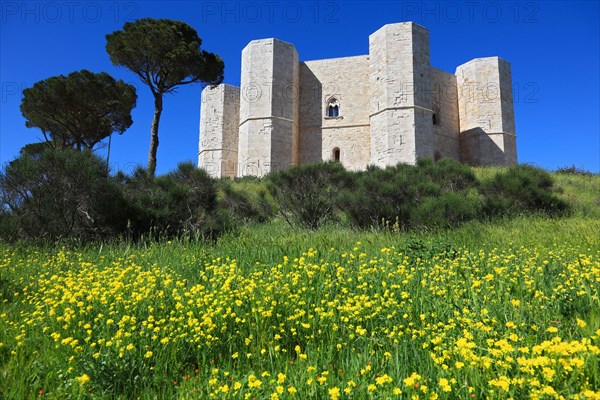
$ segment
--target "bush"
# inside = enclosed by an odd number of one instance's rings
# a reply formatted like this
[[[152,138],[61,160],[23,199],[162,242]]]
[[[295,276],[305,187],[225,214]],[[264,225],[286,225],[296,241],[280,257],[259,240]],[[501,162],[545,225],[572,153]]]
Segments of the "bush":
[[[481,183],[477,181],[472,168],[444,158],[435,163],[430,160],[419,160],[415,166],[402,164],[383,169],[372,167],[360,172],[349,172],[336,162],[304,165],[272,173],[267,179],[251,178],[214,180],[190,163],[182,163],[171,173],[153,179],[141,167],[129,177],[121,173],[110,179],[104,161],[87,151],[56,150],[43,143],[22,148],[20,157],[8,164],[4,172],[0,174],[0,237],[6,240],[16,240],[20,238],[43,238],[53,240],[70,237],[86,240],[117,236],[128,232],[134,239],[148,234],[152,238],[188,235],[214,238],[234,226],[252,222],[263,223],[272,217],[275,209],[290,225],[316,229],[343,216],[353,225],[360,228],[376,227],[401,229],[434,227],[443,228],[452,227],[469,220],[542,211],[549,214],[560,214],[568,211],[568,204],[554,195],[552,177],[543,170],[527,165],[511,166]]]
[[[355,187],[340,196],[339,207],[346,212],[349,218],[355,225],[363,228],[373,226],[405,228],[413,226],[449,226],[478,217],[481,207],[481,201],[476,190],[478,184],[472,168],[449,159],[442,159],[435,163],[429,159],[420,159],[415,166],[401,164],[383,169],[371,167],[355,176]]]
[[[590,176],[594,175],[593,173],[582,168],[577,167],[574,165],[570,165],[572,166],[567,166],[561,167],[556,170],[556,173],[563,174],[575,175]]]
[[[544,212],[550,214],[560,214],[568,211],[568,204],[552,193],[553,179],[546,171],[529,165],[515,165],[510,167],[504,172],[497,173],[494,178],[484,183],[482,190],[486,197],[485,206],[485,212],[487,216],[514,215],[531,212]]]
[[[222,205],[229,213],[234,224],[259,223],[263,223],[269,220],[274,214],[273,206],[267,197],[268,194],[265,188],[260,185],[259,180],[255,181],[248,180],[238,181],[235,185],[231,179],[224,178],[218,181],[221,195],[220,201]]]
[[[26,146],[21,150],[20,157],[9,163],[4,172],[0,174],[0,194],[4,216],[2,218],[11,221],[12,231],[9,239],[24,238],[38,238],[51,240],[72,237],[84,240],[115,235],[125,231],[128,209],[119,187],[107,177],[106,163],[89,151],[57,150],[48,147]]]
[[[374,167],[369,167],[366,171],[355,174],[353,186],[339,197],[338,206],[346,213],[353,224],[362,228],[374,226],[387,226],[391,223],[400,227],[407,227],[411,225],[411,214],[425,198],[439,195],[441,191],[440,186],[432,182],[425,174],[421,173],[417,167],[405,164],[398,164],[397,166],[381,169]]]
[[[0,239],[8,242],[12,242],[18,239],[19,235],[19,229],[17,220],[7,207],[0,209]],[[2,207],[6,207],[4,204]]]
[[[443,158],[434,163],[431,159],[419,159],[417,163],[417,169],[420,175],[428,177],[432,182],[440,187],[443,192],[455,192],[470,189],[478,186],[477,180],[472,168],[465,164],[463,164],[448,158]]]
[[[302,226],[315,230],[335,217],[335,200],[347,177],[347,172],[341,164],[336,162],[323,163],[302,165],[275,172],[269,175],[269,189],[276,202],[280,214],[291,226]]]
[[[443,158],[434,163],[431,159],[419,159],[416,166],[418,175],[425,181],[429,181],[439,188],[439,192],[431,192],[431,196],[421,199],[411,213],[410,218],[410,225],[418,227],[452,227],[464,222],[475,219],[480,217],[483,209],[483,201],[477,189],[479,185],[473,170],[469,166],[447,158]]]
[[[447,193],[443,193],[436,197],[427,197],[415,208],[411,214],[411,225],[417,227],[431,227],[444,228],[453,227],[463,222],[469,221],[480,217],[483,207],[483,202],[477,190],[473,189],[457,193],[451,192]]]
[[[150,177],[144,169],[138,168],[130,178],[121,174],[116,178],[122,183],[126,197],[135,211],[130,218],[130,231],[136,236],[150,232],[156,237],[160,236],[175,237],[173,236],[196,234],[201,236],[214,237],[228,227],[228,217],[224,211],[218,209],[217,204],[216,189],[213,181],[205,171],[197,168],[191,163],[181,163],[176,170],[168,174],[154,178]]]

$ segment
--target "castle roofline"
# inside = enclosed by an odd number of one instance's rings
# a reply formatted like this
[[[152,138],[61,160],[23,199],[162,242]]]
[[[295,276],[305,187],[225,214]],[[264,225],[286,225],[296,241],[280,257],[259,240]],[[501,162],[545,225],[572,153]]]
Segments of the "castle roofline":
[[[386,24],[381,27],[377,30],[370,35],[372,35],[382,30],[389,29],[395,27],[401,27],[410,26],[414,28],[423,30],[427,32],[429,32],[427,28],[412,21],[404,21],[406,22],[392,23]]]
[[[475,58],[464,63],[459,65],[457,68],[457,70],[460,68],[473,64],[483,62],[488,62],[493,60],[498,62],[498,63],[502,61],[503,62],[510,63],[507,60],[498,56],[490,56],[488,57],[481,57]]]
[[[202,92],[209,91],[217,89],[223,88],[223,90],[227,90],[228,88],[235,89],[239,90],[240,88],[241,87],[225,83],[222,83],[218,85],[207,85],[207,86],[203,88]]]
[[[237,86],[230,84],[226,83],[222,83],[218,86],[222,86],[221,85],[225,87],[238,88],[240,87],[238,86]]]
[[[273,44],[277,42],[291,47],[295,50],[295,46],[291,43],[275,38],[264,38],[262,39],[256,39],[249,42],[244,48],[245,49],[254,44],[266,44],[268,43]]]
[[[305,63],[310,62],[310,63],[315,62],[326,62],[332,60],[338,60],[356,58],[367,58],[370,56],[367,54],[365,55],[346,56],[323,59],[307,60],[301,61],[301,63]]]

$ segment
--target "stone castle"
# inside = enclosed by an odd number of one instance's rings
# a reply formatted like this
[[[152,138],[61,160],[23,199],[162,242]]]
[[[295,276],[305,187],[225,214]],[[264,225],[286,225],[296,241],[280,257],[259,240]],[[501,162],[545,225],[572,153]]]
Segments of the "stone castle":
[[[202,92],[198,165],[214,177],[263,176],[272,171],[294,165],[331,160],[340,161],[347,169],[361,170],[370,165],[382,167],[404,163],[414,164],[419,157],[437,158],[447,157],[474,165],[505,165],[517,162],[515,128],[510,63],[498,57],[476,58],[458,67],[454,75],[430,66],[429,30],[412,22],[385,25],[369,37],[369,55],[300,62],[294,45],[272,38],[251,41],[242,51],[241,88],[225,84],[214,87],[206,87]]]

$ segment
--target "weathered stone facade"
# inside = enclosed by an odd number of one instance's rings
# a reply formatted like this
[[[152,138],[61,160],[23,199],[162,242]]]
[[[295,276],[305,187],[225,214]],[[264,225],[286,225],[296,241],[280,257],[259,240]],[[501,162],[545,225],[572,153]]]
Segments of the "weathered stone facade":
[[[369,37],[369,55],[301,62],[293,45],[276,39],[253,40],[242,51],[241,88],[225,84],[203,89],[200,126],[199,167],[206,169],[212,177],[263,176],[272,171],[293,165],[337,159],[348,169],[361,170],[372,164],[383,167],[401,162],[414,164],[419,157],[434,158],[447,157],[476,165],[503,165],[517,163],[516,144],[510,63],[497,57],[477,58],[458,67],[455,75],[430,66],[429,32],[423,27],[411,22],[386,25]]]

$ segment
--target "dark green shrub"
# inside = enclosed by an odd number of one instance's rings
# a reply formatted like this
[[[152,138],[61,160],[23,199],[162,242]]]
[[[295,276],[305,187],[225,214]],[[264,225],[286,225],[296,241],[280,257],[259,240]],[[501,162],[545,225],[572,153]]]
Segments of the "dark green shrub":
[[[346,213],[353,224],[363,228],[374,226],[389,226],[389,224],[396,224],[405,227],[410,225],[411,212],[427,197],[438,195],[441,191],[439,186],[420,175],[416,167],[404,164],[398,164],[397,166],[384,169],[370,167],[365,171],[353,175],[352,186],[347,188],[338,199],[338,206]]]
[[[430,259],[434,257],[448,258],[453,259],[459,254],[457,249],[450,243],[440,239],[432,240],[430,239],[426,240],[416,237],[408,236],[401,245],[399,250],[403,257],[406,256],[413,260],[417,258],[424,259]]]
[[[266,189],[259,187],[249,191],[248,187],[253,181],[245,181],[245,187],[241,187],[239,183],[235,185],[230,179],[221,179],[219,183],[221,194],[221,201],[222,205],[229,213],[232,219],[237,224],[254,223],[263,223],[270,219],[274,213],[273,207],[267,198],[267,194]]]
[[[249,175],[244,175],[246,176],[238,177],[234,178],[233,180],[234,182],[249,183],[258,183],[264,180],[263,179],[263,178],[255,176]]]
[[[594,174],[590,171],[588,171],[582,168],[577,167],[574,165],[570,165],[572,166],[567,166],[561,167],[556,170],[556,173],[563,174],[578,175],[587,176],[591,176]]]
[[[18,239],[19,235],[18,221],[8,208],[2,208],[0,211],[0,239],[8,242],[12,242]]]
[[[481,216],[483,205],[483,201],[477,190],[473,189],[469,191],[455,192],[445,192],[435,197],[427,197],[415,208],[411,214],[411,225],[418,227],[432,227],[445,228],[457,226],[460,223],[475,219]]]
[[[541,169],[528,165],[515,165],[510,167],[504,172],[497,173],[494,178],[484,183],[482,190],[486,197],[485,206],[485,214],[489,216],[496,216],[515,215],[532,212],[544,212],[550,214],[560,214],[568,211],[568,204],[552,193],[553,180],[549,173]]]
[[[115,235],[126,231],[128,208],[118,185],[107,177],[106,163],[89,151],[61,150],[36,146],[26,146],[21,150],[20,157],[9,163],[4,172],[0,174],[0,195],[4,212],[19,232],[12,236],[53,240],[70,237],[84,240]]]
[[[445,192],[455,192],[477,187],[478,183],[472,168],[465,164],[462,164],[457,161],[447,158],[443,158],[433,163],[432,159],[419,159],[417,163],[417,169],[421,175],[427,176],[432,182],[440,186],[441,190]]]
[[[315,230],[335,217],[335,199],[347,178],[347,173],[340,163],[331,162],[329,163],[309,164],[290,168],[272,173],[268,176],[270,184],[269,189],[275,200],[280,214],[291,226],[302,226]]]
[[[412,226],[421,227],[451,227],[470,220],[480,217],[483,207],[483,201],[477,190],[478,182],[471,167],[448,158],[442,158],[434,163],[431,159],[419,159],[417,163],[417,171],[424,181],[428,180],[439,187],[440,191],[421,200],[411,212],[410,222]]]
[[[229,224],[226,212],[218,209],[215,184],[205,171],[197,168],[191,163],[181,163],[176,170],[168,174],[154,178],[150,177],[144,169],[138,168],[130,178],[121,174],[118,178],[124,186],[125,196],[135,210],[130,217],[130,232],[136,236],[152,232],[156,236],[165,236],[170,237],[185,234],[191,234],[214,237],[227,228]]]

